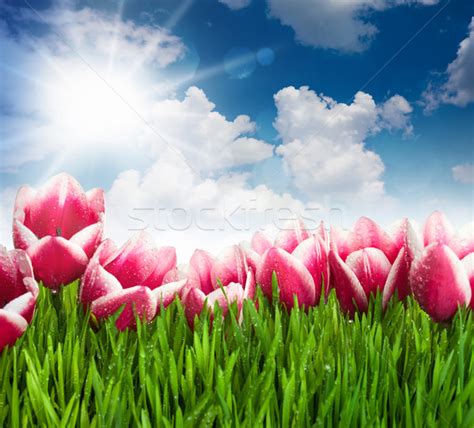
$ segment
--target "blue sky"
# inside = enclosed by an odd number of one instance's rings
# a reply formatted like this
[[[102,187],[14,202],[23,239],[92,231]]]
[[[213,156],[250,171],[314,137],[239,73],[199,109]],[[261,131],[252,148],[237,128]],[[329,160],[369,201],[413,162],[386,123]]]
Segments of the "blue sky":
[[[370,215],[385,225],[405,215],[421,221],[434,209],[443,209],[457,225],[473,220],[474,106],[474,4],[466,0],[360,0],[335,2],[327,0],[169,0],[163,1],[59,1],[4,2],[0,7],[1,89],[0,193],[2,197],[1,241],[9,239],[9,215],[16,188],[23,183],[38,185],[50,175],[62,171],[73,173],[85,187],[102,186],[108,193],[110,235],[123,240],[138,224],[129,214],[160,209],[183,208],[197,216],[215,209],[201,221],[213,225],[237,206],[245,208],[253,230],[269,220],[262,215],[266,209],[288,208],[293,212],[318,207],[318,217],[330,222],[334,211],[345,227],[359,215]],[[190,246],[206,237],[215,248],[242,235],[242,231],[224,230],[212,238],[198,230],[160,231],[149,228],[164,241],[186,240]]]

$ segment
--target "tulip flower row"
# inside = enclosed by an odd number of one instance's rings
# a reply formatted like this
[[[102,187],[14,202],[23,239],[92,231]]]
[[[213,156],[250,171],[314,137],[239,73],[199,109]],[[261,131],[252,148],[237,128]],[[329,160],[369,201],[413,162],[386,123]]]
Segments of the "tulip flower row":
[[[350,232],[333,227],[327,232],[323,223],[312,234],[299,219],[279,232],[274,240],[258,231],[249,242],[227,248],[218,258],[203,250],[196,250],[186,267],[178,267],[175,247],[157,247],[147,233],[139,233],[119,249],[110,239],[103,240],[105,208],[103,190],[95,189],[85,192],[74,178],[64,173],[54,177],[38,190],[27,187],[20,188],[15,203],[13,225],[13,238],[15,249],[9,252],[0,246],[0,349],[15,342],[31,321],[38,293],[38,280],[47,288],[54,290],[81,278],[79,300],[98,319],[107,318],[123,308],[116,322],[118,330],[133,327],[137,316],[148,322],[177,297],[181,298],[190,326],[206,306],[212,314],[217,303],[225,314],[234,302],[240,312],[245,299],[254,299],[257,284],[271,299],[273,278],[277,279],[280,302],[289,309],[296,303],[306,307],[317,305],[334,288],[342,310],[352,315],[357,311],[367,311],[369,296],[379,291],[383,294],[384,307],[396,291],[400,300],[412,295],[435,322],[449,320],[461,305],[474,307],[474,237],[473,224],[455,234],[443,214],[435,212],[427,220],[420,235],[406,218],[399,222],[391,235],[365,216],[360,218]]]

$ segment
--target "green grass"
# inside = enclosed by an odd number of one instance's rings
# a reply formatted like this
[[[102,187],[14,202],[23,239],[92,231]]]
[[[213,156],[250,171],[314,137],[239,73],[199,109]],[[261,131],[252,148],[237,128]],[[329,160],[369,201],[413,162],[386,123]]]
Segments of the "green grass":
[[[13,348],[0,355],[0,427],[41,426],[85,427],[120,426],[302,426],[453,426],[474,427],[474,394],[473,317],[471,312],[462,309],[450,325],[434,324],[412,300],[404,304],[393,302],[382,317],[380,297],[371,302],[369,313],[351,320],[340,313],[335,296],[331,295],[329,302],[307,311],[294,310],[290,313],[260,297],[258,311],[252,302],[245,303],[243,321],[240,327],[233,317],[227,317],[223,323],[218,315],[210,329],[208,316],[202,316],[194,333],[188,328],[181,305],[177,300],[150,325],[138,325],[137,331],[118,333],[111,319],[99,325],[93,323],[76,303],[77,284],[72,284],[57,298],[42,288],[35,318],[28,331]]]

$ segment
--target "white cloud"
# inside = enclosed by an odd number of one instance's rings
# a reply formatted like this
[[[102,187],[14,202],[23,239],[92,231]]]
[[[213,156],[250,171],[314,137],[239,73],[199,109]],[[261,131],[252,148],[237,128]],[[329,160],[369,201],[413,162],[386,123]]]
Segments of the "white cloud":
[[[392,131],[402,130],[406,133],[412,129],[409,119],[411,107],[403,97],[396,95],[378,106],[369,94],[358,92],[351,104],[339,103],[328,97],[318,94],[306,87],[299,88],[287,87],[278,92],[275,97],[278,114],[274,124],[283,142],[276,152],[282,155],[284,162],[297,187],[302,191],[314,198],[330,197],[337,200],[348,201],[374,201],[384,196],[384,184],[382,178],[384,167],[382,160],[377,154],[365,147],[365,138],[385,128]]]
[[[251,2],[251,0],[218,0],[220,4],[221,3],[224,4],[233,10],[238,10],[247,7]]]
[[[215,110],[215,105],[210,102],[203,91],[195,87],[191,87],[187,91],[183,100],[171,99],[158,102],[153,105],[151,117],[152,122],[169,143],[181,150],[185,157],[191,161],[194,168],[200,170],[212,170],[225,168],[257,162],[272,156],[273,152],[273,146],[262,141],[248,136],[255,132],[256,126],[247,115],[239,115],[232,121],[227,120],[224,116]]]
[[[0,245],[6,246],[11,249],[12,246],[12,226],[13,212],[14,202],[17,190],[16,188],[12,187],[6,187],[0,190]]]
[[[466,164],[457,165],[452,168],[452,172],[454,180],[465,184],[470,184],[474,183],[474,164],[470,164],[466,163]]]
[[[146,64],[163,68],[181,58],[185,52],[185,47],[180,38],[170,33],[167,29],[151,24],[136,24],[131,21],[123,21],[117,17],[87,7],[79,10],[52,8],[42,12],[40,17],[35,13],[26,9],[19,15],[22,20],[33,21],[50,26],[51,30],[46,37],[41,37],[41,45],[51,53],[61,56],[67,54],[79,54],[87,60],[95,62],[101,58],[129,65],[129,67],[136,68]],[[39,44],[39,38],[34,41]]]
[[[458,49],[456,58],[448,66],[444,74],[445,81],[440,85],[430,83],[427,89],[423,94],[423,103],[425,107],[425,112],[430,112],[436,109],[441,104],[450,104],[460,107],[464,107],[474,101],[474,16],[468,28],[469,32],[468,37],[461,42]]]
[[[293,28],[297,40],[305,45],[351,52],[359,52],[365,50],[379,30],[369,19],[372,12],[379,11],[398,6],[415,4],[426,5],[436,4],[438,0],[268,0],[269,12],[270,16],[280,20],[282,24]]]
[[[410,114],[412,113],[413,109],[407,100],[403,97],[399,95],[395,95],[382,104],[378,109],[378,111],[380,118],[380,126],[391,131],[398,130],[403,130],[406,135],[410,135],[413,131],[413,127],[410,121]]]

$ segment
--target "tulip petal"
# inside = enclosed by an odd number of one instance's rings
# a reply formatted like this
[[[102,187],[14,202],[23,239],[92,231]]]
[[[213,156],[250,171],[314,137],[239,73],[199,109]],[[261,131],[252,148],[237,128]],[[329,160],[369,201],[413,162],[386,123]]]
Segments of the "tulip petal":
[[[406,248],[401,248],[395,261],[391,268],[384,287],[383,290],[383,308],[387,306],[388,302],[397,289],[398,292],[398,298],[401,300],[405,299],[410,293],[409,278],[409,272],[412,261],[413,260]]]
[[[248,267],[249,268],[254,272],[256,272],[257,267],[259,263],[261,256],[248,245],[248,243],[242,242],[239,246],[243,252],[245,256],[245,261]]]
[[[31,203],[36,197],[37,193],[36,190],[28,186],[21,186],[18,191],[15,199],[14,210],[14,219],[18,220],[20,223],[24,223],[26,219],[29,215],[29,207]]]
[[[13,250],[8,252],[0,245],[0,308],[9,302],[30,291],[36,296],[38,292],[37,284],[33,277],[33,272],[30,260],[24,250]]]
[[[141,232],[128,241],[104,263],[105,269],[119,280],[123,288],[127,288],[142,284],[153,272],[157,266],[157,250],[152,239],[147,233]]]
[[[176,251],[174,247],[162,247],[155,250],[155,263],[156,267],[149,277],[142,281],[141,285],[147,286],[152,290],[162,285],[165,276],[168,272],[176,267],[177,260]]]
[[[3,309],[0,309],[0,352],[7,346],[13,346],[17,339],[26,331],[28,324],[26,320],[21,316],[13,312],[7,311]]]
[[[213,264],[215,260],[211,254],[206,251],[200,250],[196,250],[193,254],[190,260],[190,266],[192,267],[199,277],[200,286],[199,287],[206,295],[213,291],[214,287],[211,278],[211,273]]]
[[[176,296],[178,296],[187,282],[185,278],[184,280],[180,280],[175,282],[171,282],[154,289],[152,292],[157,301],[157,310],[159,311],[162,304],[165,308],[171,303],[172,303]]]
[[[9,254],[5,247],[0,246],[0,307],[3,307],[5,303],[9,301],[14,298],[17,293],[17,270],[12,259]]]
[[[21,222],[15,219],[14,218],[13,225],[13,240],[15,248],[26,250],[38,240],[37,236]]]
[[[229,310],[229,306],[235,302],[237,302],[238,310],[240,313],[242,306],[244,291],[241,284],[233,283],[226,286],[215,290],[206,297],[207,306],[212,310],[214,309],[214,305],[217,303],[221,309],[224,317]]]
[[[342,229],[331,225],[330,232],[330,250],[335,251],[344,262],[350,253],[349,242],[351,232]]]
[[[364,248],[364,249],[356,251],[350,254],[346,260],[346,264],[355,274],[364,290],[367,297],[372,293],[376,293],[377,289],[382,290],[385,284],[391,268],[391,264],[383,252],[376,248]]]
[[[232,282],[241,284],[245,284],[248,265],[246,255],[243,249],[237,245],[227,247],[224,251],[214,262],[211,271],[211,278],[213,285],[213,289],[219,288],[219,281],[224,286],[225,286]]]
[[[182,296],[182,300],[185,310],[185,314],[189,324],[192,329],[194,325],[194,321],[195,317],[199,315],[202,311],[204,307],[206,296],[199,288],[193,287],[189,287],[184,291]]]
[[[82,278],[79,296],[79,300],[81,303],[86,305],[91,303],[99,298],[108,294],[122,290],[122,287],[119,281],[111,274],[104,269],[100,264],[100,246],[98,251],[90,261]]]
[[[336,294],[342,310],[352,315],[354,314],[355,310],[366,311],[368,307],[368,303],[365,291],[354,273],[343,261],[336,252],[331,250],[329,254],[329,261],[331,269],[331,277],[333,280]]]
[[[312,275],[315,285],[315,299],[318,304],[320,298],[322,285],[325,284],[325,295],[327,296],[329,289],[329,268],[325,244],[322,240],[319,235],[313,235],[298,245],[293,252],[292,255],[300,260],[310,273]]]
[[[383,291],[383,308],[387,306],[388,302],[397,289],[399,298],[401,300],[405,299],[411,292],[409,281],[409,273],[412,262],[416,257],[420,256],[423,249],[421,239],[409,220],[405,219],[395,225],[393,237],[395,244],[400,248],[398,256],[392,266]]]
[[[408,220],[407,218],[403,218],[396,221],[390,225],[389,230],[389,234],[397,248],[401,248],[405,243],[405,239],[406,229]]]
[[[450,246],[461,260],[469,254],[474,252],[474,222],[473,222],[466,225],[455,235],[451,241]]]
[[[407,254],[410,258],[410,265],[414,258],[418,257],[422,253],[423,249],[423,245],[422,240],[419,234],[416,229],[412,226],[411,222],[408,221],[406,225],[405,246],[406,251],[407,250]]]
[[[103,268],[101,272],[97,272],[98,267],[99,265],[103,266],[108,259],[117,251],[117,248],[111,239],[105,239],[99,246],[88,264],[83,276],[82,275],[79,300],[84,304],[91,304],[96,299],[110,292],[114,289],[121,289],[122,287],[116,278],[110,274]],[[109,280],[113,282],[119,287],[113,285],[111,291],[107,287],[102,291],[97,294],[95,294],[93,290],[102,288],[101,283],[107,283]],[[97,285],[94,283],[98,280],[97,275],[101,276],[105,274],[105,277],[100,279]],[[80,297],[82,293],[84,293],[84,298]]]
[[[34,278],[33,268],[30,260],[26,252],[22,250],[17,249],[15,250],[11,250],[9,253],[17,271],[17,276],[22,278],[19,281],[17,278],[17,283],[18,281],[22,282],[23,277],[29,277]]]
[[[91,258],[96,250],[102,239],[103,231],[103,222],[99,222],[86,227],[75,234],[70,238],[70,242],[77,245],[82,248],[86,255]]]
[[[25,217],[24,225],[40,238],[47,236],[61,236],[68,239],[83,228],[89,225],[89,208],[85,193],[79,183],[72,177],[64,173],[56,175],[52,178],[37,192],[36,196],[27,206],[30,214]]]
[[[325,244],[326,252],[328,255],[330,248],[330,243],[329,234],[324,224],[324,221],[321,221],[316,231],[316,235],[318,235],[321,239],[324,244]]]
[[[91,225],[100,221],[105,211],[105,202],[104,193],[103,189],[97,188],[93,188],[85,193],[89,208],[89,221]]]
[[[16,240],[15,223],[20,223],[18,224],[24,225],[25,221],[30,222],[30,205],[36,197],[37,192],[32,188],[28,186],[21,186],[18,191],[15,200],[13,215],[13,237],[14,243],[16,248],[26,249],[30,244],[28,244],[24,247],[18,246]],[[38,240],[35,234],[27,228],[23,226],[27,230],[25,238],[27,240],[29,239]],[[23,233],[21,230],[18,237],[21,238]],[[20,240],[19,244],[23,243]]]
[[[278,234],[275,240],[274,246],[280,248],[281,248],[290,253],[296,248],[299,244],[310,236],[309,232],[306,229],[304,222],[300,219],[296,219],[288,222]]]
[[[253,236],[251,242],[251,246],[255,252],[262,256],[265,252],[267,250],[273,246],[271,240],[269,236],[263,232],[259,231],[257,231]]]
[[[252,271],[253,270],[249,269],[247,275],[247,277],[244,289],[244,293],[243,298],[245,299],[249,299],[253,300],[255,297],[256,287],[256,283],[255,276]]]
[[[24,318],[29,324],[33,317],[36,301],[36,297],[30,292],[28,292],[14,299],[4,306],[2,310],[12,313],[17,314]]]
[[[156,298],[148,287],[136,286],[114,292],[101,297],[93,302],[91,306],[91,312],[99,319],[106,318],[117,312],[121,307],[126,305],[116,321],[116,327],[120,330],[124,330],[127,328],[132,328],[136,326],[136,315],[145,322],[151,322],[156,314],[157,305]]]
[[[32,294],[35,298],[37,298],[39,294],[39,287],[37,282],[34,278],[28,277],[27,277],[23,279],[23,280],[26,290]]]
[[[275,272],[277,278],[280,295],[280,301],[289,308],[294,306],[294,297],[296,294],[299,305],[312,306],[315,304],[315,285],[312,276],[300,260],[293,256],[283,249],[273,247],[266,252],[263,256],[258,267],[256,277],[257,282],[261,287],[264,293],[268,298],[272,298],[272,282],[273,272]]]
[[[99,263],[104,267],[107,263],[107,262],[112,260],[115,256],[118,251],[117,247],[114,242],[110,239],[105,239],[99,246],[96,251],[94,255],[99,257]]]
[[[425,247],[433,243],[449,245],[453,236],[453,229],[451,225],[443,213],[435,210],[428,218],[424,226],[423,234],[424,244]]]
[[[163,278],[162,285],[186,279],[186,276],[180,268],[176,267],[167,272]]]
[[[470,308],[474,310],[474,253],[471,253],[462,260],[462,262],[467,274],[471,289],[471,293]]]
[[[393,263],[397,256],[399,250],[388,234],[376,223],[372,220],[366,217],[361,217],[356,223],[350,236],[348,243],[350,253],[359,250],[370,247],[379,249],[386,255],[391,264]]]
[[[189,266],[189,268],[186,276],[187,282],[187,287],[200,289],[202,291],[201,287],[201,283],[199,275],[196,271],[192,266]]]
[[[36,277],[43,282],[46,287],[54,289],[62,285],[66,285],[79,278],[83,274],[88,262],[88,258],[82,249],[61,237],[52,237],[48,236],[43,238],[29,248],[27,252],[31,259]]]
[[[410,273],[410,285],[415,298],[423,309],[436,321],[442,321],[449,320],[456,312],[459,305],[466,305],[470,303],[471,295],[471,289],[467,275],[463,265],[452,250],[447,246],[442,244],[434,243],[425,248],[421,256],[413,262]]]

